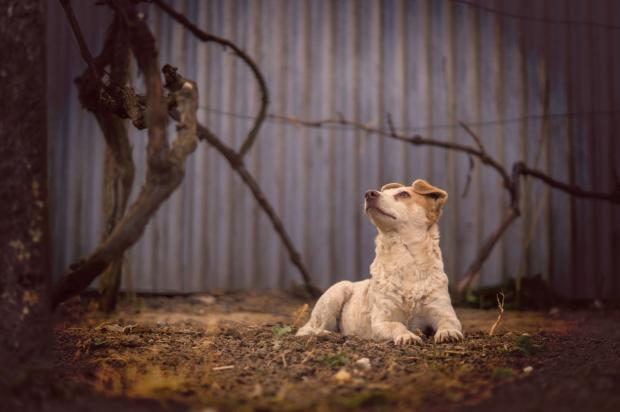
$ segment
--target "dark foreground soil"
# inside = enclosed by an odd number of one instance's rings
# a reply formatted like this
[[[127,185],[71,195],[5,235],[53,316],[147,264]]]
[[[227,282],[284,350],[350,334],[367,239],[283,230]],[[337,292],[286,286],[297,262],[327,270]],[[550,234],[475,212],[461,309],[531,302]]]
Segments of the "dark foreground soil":
[[[107,317],[96,312],[92,303],[84,299],[66,306],[56,325],[57,351],[55,379],[58,398],[40,406],[44,409],[115,410],[181,410],[204,411],[269,410],[421,410],[434,411],[473,410],[532,411],[579,410],[620,411],[620,313],[600,311],[555,311],[551,314],[536,312],[506,312],[493,337],[487,334],[497,315],[496,311],[458,310],[466,335],[465,342],[436,345],[428,338],[423,346],[395,347],[392,343],[368,341],[336,334],[320,337],[294,337],[295,328],[305,320],[308,314],[303,302],[279,293],[175,298],[144,298],[124,303],[118,313]]]

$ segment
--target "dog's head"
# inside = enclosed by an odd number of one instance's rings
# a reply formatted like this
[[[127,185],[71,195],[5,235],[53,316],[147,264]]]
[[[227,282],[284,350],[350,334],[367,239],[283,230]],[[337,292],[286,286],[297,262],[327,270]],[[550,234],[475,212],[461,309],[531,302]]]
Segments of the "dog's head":
[[[405,186],[399,183],[390,183],[383,186],[380,191],[370,190],[365,193],[365,211],[374,225],[382,232],[409,230],[428,230],[433,224],[437,222],[441,214],[443,206],[449,197],[445,191],[431,185],[424,180],[418,179],[413,182],[411,186]]]

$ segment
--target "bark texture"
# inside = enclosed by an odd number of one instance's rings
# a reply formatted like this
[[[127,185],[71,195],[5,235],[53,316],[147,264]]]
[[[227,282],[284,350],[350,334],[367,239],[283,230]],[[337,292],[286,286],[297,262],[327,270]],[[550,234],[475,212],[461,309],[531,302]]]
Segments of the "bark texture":
[[[43,379],[48,366],[44,361],[49,350],[51,333],[49,292],[50,266],[47,195],[47,128],[46,119],[45,0],[1,0],[0,5],[0,107],[0,357],[0,391],[19,388],[34,388],[33,379]]]
[[[104,168],[103,200],[104,222],[104,228],[103,241],[107,238],[124,215],[126,210],[134,179],[135,171],[132,155],[132,150],[128,134],[127,121],[121,117],[106,110],[94,111],[97,121],[106,141],[106,148]],[[114,90],[121,90],[126,87],[129,81],[130,51],[125,27],[116,21],[112,26],[115,30],[110,30],[106,44],[110,44],[111,49],[109,53],[100,55],[109,59],[110,85]],[[123,260],[123,254],[119,258],[110,263],[102,275],[100,286],[101,291],[100,308],[106,312],[112,312],[116,307],[118,293],[121,283]],[[82,77],[88,78],[90,74],[88,70]]]

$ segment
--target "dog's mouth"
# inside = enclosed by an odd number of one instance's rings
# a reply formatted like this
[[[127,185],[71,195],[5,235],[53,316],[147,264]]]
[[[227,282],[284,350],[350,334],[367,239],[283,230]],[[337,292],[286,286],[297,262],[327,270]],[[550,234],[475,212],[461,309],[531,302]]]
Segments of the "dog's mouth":
[[[395,220],[397,219],[395,216],[387,212],[376,206],[372,205],[367,205],[365,209],[366,213],[367,213],[372,210],[373,211],[375,211],[383,215],[391,218]]]

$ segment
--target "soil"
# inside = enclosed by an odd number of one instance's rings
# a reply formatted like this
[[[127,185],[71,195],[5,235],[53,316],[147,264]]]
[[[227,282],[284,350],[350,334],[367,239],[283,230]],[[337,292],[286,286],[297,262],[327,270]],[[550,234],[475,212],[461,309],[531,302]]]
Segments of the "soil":
[[[64,305],[55,326],[57,344],[56,373],[58,400],[48,404],[80,406],[79,410],[190,410],[194,411],[307,410],[430,410],[434,411],[539,410],[620,410],[620,311],[578,311],[526,312],[506,311],[493,337],[487,333],[497,317],[497,310],[457,309],[466,334],[464,342],[436,345],[427,337],[423,346],[397,347],[389,342],[376,342],[334,334],[318,337],[296,337],[293,332],[308,316],[307,302],[279,292],[215,296],[163,297],[139,298],[122,302],[117,313],[107,316],[97,312],[95,302],[90,299],[75,300]]]

